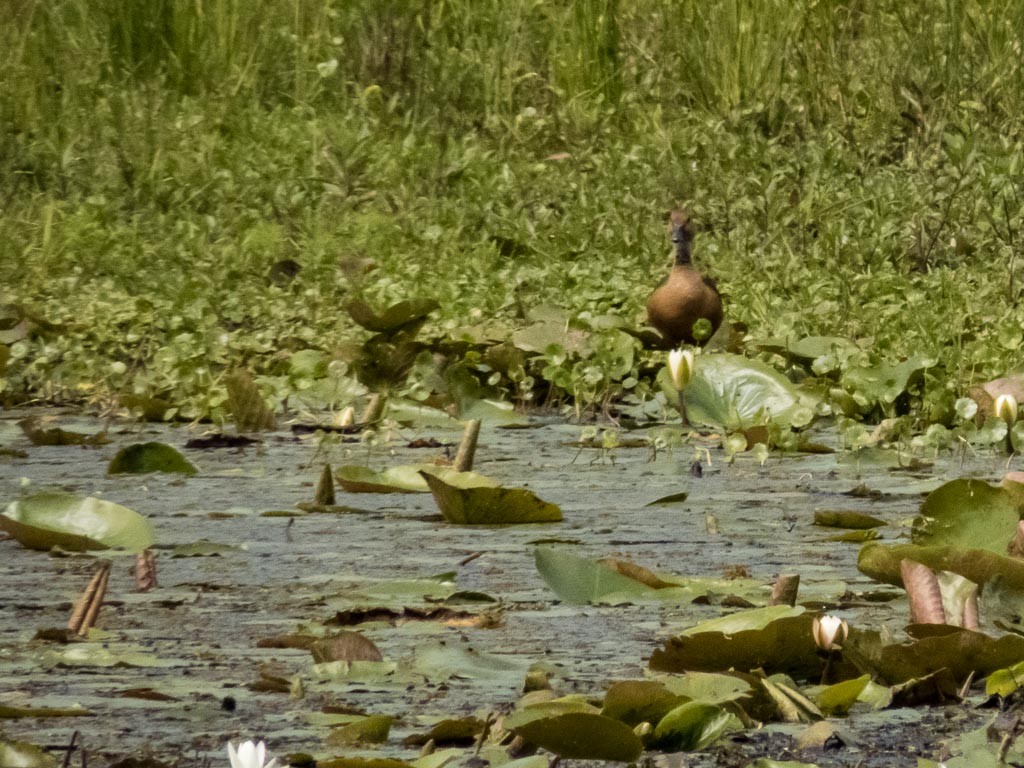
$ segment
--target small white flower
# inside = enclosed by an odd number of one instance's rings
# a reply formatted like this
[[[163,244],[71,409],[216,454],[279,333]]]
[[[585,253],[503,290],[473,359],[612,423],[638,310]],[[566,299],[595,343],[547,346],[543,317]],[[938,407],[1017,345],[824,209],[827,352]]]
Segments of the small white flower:
[[[1018,414],[1018,404],[1014,396],[1009,394],[1002,394],[996,398],[994,406],[994,412],[995,416],[1010,425],[1014,424],[1017,420]]]
[[[677,390],[681,390],[688,384],[692,377],[694,365],[694,353],[690,350],[677,349],[670,352],[668,364],[671,377],[673,384]]]
[[[232,768],[276,768],[276,758],[265,764],[266,748],[263,741],[255,743],[251,739],[240,744],[237,750],[230,741],[227,745],[227,751]]]
[[[812,634],[816,644],[820,648],[827,651],[832,650],[841,645],[847,638],[849,631],[848,622],[836,616],[826,615],[819,618],[815,618],[812,625]]]

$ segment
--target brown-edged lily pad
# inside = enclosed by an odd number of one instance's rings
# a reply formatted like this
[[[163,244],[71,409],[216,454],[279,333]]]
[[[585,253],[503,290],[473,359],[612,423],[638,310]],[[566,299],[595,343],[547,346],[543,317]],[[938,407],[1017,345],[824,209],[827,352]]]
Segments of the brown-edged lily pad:
[[[535,551],[535,563],[540,574],[549,587],[565,602],[576,604],[596,603],[611,595],[639,599],[650,598],[656,590],[650,586],[601,563],[571,554],[563,548],[538,547]]]
[[[491,480],[474,473],[448,472],[442,476],[424,470],[421,474],[427,483],[446,522],[461,525],[500,525],[557,522],[562,520],[560,507],[543,500],[527,489],[511,489],[495,486]]]
[[[368,638],[358,632],[346,630],[331,636],[317,640],[311,645],[310,649],[315,663],[321,663],[339,661],[367,661],[376,662],[383,661],[383,656],[377,646]]]
[[[70,551],[81,551],[105,549],[123,549],[133,552],[141,552],[153,544],[153,529],[148,520],[138,513],[125,507],[94,497],[84,497],[63,493],[45,493],[25,497],[10,503],[0,516],[0,528],[9,533],[23,545],[31,549],[47,550],[57,546]]]

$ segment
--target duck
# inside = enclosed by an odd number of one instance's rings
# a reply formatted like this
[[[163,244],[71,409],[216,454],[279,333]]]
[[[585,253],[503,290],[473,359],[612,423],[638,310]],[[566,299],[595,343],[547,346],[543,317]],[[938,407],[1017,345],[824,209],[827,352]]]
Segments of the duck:
[[[675,348],[683,344],[694,345],[706,342],[719,328],[723,320],[723,302],[715,281],[699,272],[692,263],[692,244],[694,235],[689,214],[683,210],[674,210],[670,217],[670,231],[675,250],[675,260],[668,277],[653,291],[647,303],[648,322]],[[703,318],[710,322],[712,333],[698,340],[693,335],[694,324]]]

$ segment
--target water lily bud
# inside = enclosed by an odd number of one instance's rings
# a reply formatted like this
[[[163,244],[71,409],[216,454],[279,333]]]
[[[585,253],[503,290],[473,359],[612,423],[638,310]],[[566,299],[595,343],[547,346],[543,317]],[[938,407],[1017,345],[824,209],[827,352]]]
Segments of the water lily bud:
[[[669,353],[669,369],[673,384],[677,390],[681,390],[688,384],[692,377],[694,362],[694,356],[691,350],[676,349]]]
[[[836,616],[826,615],[820,618],[814,618],[812,626],[812,632],[816,645],[820,648],[827,651],[832,650],[841,645],[847,638],[849,631],[848,622]]]
[[[1014,396],[1009,394],[1002,394],[996,398],[994,406],[994,412],[995,416],[1010,425],[1014,424],[1017,420],[1018,412],[1018,404]]]

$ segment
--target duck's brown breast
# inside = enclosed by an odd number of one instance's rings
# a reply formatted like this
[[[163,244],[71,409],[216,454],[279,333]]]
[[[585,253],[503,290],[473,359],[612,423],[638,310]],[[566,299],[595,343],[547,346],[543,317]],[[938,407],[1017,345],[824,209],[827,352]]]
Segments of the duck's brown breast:
[[[692,333],[694,323],[703,318],[711,323],[713,333],[720,326],[723,318],[722,300],[713,282],[704,278],[693,267],[676,265],[671,271],[667,280],[653,292],[647,303],[648,318],[651,325],[674,344],[685,343],[692,344],[696,343]]]

